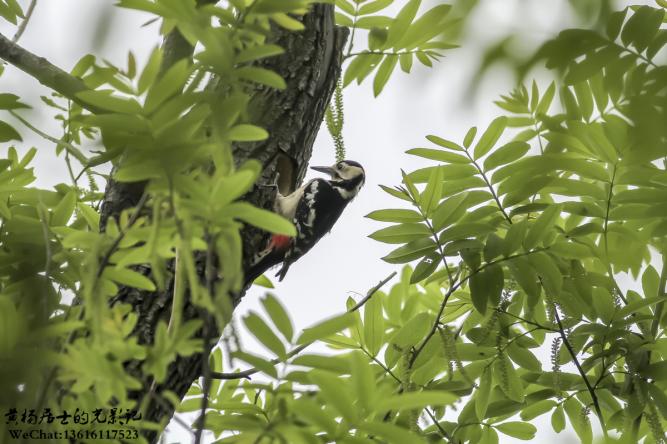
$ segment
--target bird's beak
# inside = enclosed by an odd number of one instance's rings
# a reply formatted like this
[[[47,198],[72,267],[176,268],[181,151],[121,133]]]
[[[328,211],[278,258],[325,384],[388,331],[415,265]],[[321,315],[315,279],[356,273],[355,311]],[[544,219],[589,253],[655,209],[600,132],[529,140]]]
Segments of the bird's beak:
[[[310,169],[327,174],[333,177],[336,173],[334,168],[327,166],[314,166]]]

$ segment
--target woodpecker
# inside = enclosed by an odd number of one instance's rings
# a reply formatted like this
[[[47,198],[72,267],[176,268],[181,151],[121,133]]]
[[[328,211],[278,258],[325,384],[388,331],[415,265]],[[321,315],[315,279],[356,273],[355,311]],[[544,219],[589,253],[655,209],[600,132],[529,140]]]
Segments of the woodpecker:
[[[256,256],[246,275],[246,284],[250,283],[270,268],[282,262],[282,266],[276,275],[281,282],[292,264],[311,249],[322,237],[330,231],[349,202],[355,198],[365,181],[365,171],[359,163],[351,160],[343,160],[330,167],[311,167],[311,169],[329,175],[330,179],[318,178],[312,179],[289,195],[283,196],[279,192],[273,210],[294,223],[297,233],[295,238],[281,235],[272,235],[267,248]]]

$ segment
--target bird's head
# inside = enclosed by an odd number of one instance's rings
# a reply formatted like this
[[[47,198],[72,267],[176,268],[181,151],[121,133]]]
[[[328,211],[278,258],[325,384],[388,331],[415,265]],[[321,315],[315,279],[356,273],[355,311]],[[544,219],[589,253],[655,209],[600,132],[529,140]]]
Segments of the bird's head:
[[[357,162],[349,160],[342,160],[332,166],[320,167],[318,166],[310,167],[314,170],[327,174],[331,177],[331,181],[334,186],[345,191],[341,193],[345,198],[350,198],[355,196],[363,185],[365,180],[365,172],[363,167]]]
[[[361,178],[363,180],[365,177],[365,172],[362,166],[357,162],[349,160],[345,160],[338,162],[332,166],[313,166],[311,169],[327,174],[331,177],[332,181],[349,181]]]

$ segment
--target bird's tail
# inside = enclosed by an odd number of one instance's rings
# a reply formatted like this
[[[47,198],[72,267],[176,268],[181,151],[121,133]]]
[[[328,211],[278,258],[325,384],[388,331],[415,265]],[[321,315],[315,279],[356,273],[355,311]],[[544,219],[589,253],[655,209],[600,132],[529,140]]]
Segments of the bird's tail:
[[[269,269],[277,265],[284,260],[286,252],[291,244],[292,238],[287,236],[279,235],[273,235],[267,248],[259,254],[245,274],[245,283],[244,287],[246,287]],[[288,271],[284,265],[280,272],[284,277],[284,272]]]
[[[244,287],[248,286],[255,280],[268,270],[274,266],[279,264],[283,260],[284,254],[281,252],[271,251],[261,258],[259,261],[249,267],[245,274],[245,283]]]

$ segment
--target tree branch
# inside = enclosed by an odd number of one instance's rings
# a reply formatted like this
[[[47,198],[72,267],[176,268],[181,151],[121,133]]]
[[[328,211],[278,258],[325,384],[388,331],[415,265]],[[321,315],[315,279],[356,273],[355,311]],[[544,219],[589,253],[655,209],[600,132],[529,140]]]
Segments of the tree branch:
[[[80,100],[77,96],[78,93],[90,90],[81,79],[71,75],[60,68],[54,65],[47,60],[32,53],[0,34],[0,58],[1,58],[34,78],[45,86],[70,99],[89,111],[95,113],[100,113],[99,109]]]
[[[369,301],[372,297],[378,291],[398,273],[393,271],[389,276],[382,280],[375,286],[369,290],[364,298],[358,303],[347,311],[349,313],[355,312]],[[215,379],[221,379],[223,380],[248,378],[252,375],[261,371],[255,367],[241,372],[230,373],[211,372],[210,376]],[[276,365],[284,362],[298,354],[312,344],[314,342],[309,342],[298,346],[290,352],[286,354],[284,358],[278,358],[271,361],[271,364]]]

